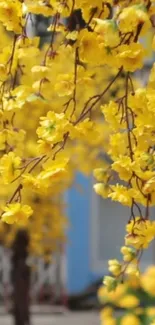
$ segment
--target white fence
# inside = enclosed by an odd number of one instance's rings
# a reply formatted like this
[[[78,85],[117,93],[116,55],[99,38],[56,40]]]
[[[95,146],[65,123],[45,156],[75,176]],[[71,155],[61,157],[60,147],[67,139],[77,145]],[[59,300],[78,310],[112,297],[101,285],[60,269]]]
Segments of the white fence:
[[[31,291],[31,296],[33,300],[37,300],[40,293],[42,289],[45,285],[50,288],[53,288],[55,297],[61,295],[62,290],[64,290],[66,282],[66,264],[65,257],[62,253],[57,253],[52,259],[52,263],[46,264],[43,259],[34,257],[29,259],[29,263],[32,268]],[[3,300],[10,294],[11,290],[10,276],[11,266],[10,260],[11,252],[7,249],[1,246],[0,247],[0,299]]]

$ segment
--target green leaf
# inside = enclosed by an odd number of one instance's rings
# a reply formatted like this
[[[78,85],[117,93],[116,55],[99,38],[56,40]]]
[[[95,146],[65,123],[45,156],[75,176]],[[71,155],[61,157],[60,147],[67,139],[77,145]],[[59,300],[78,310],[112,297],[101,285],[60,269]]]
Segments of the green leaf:
[[[140,4],[132,6],[139,10],[141,10],[145,12],[147,12],[147,9],[145,5],[143,4]]]
[[[41,96],[34,93],[32,94],[30,94],[27,98],[27,102],[33,102],[38,100],[43,101],[45,102],[46,100]]]
[[[113,19],[106,19],[106,22],[111,25],[111,26],[114,30],[115,31],[119,30],[118,29],[118,27],[116,21]]]
[[[140,318],[141,324],[144,325],[149,325],[154,321],[154,317],[153,316],[149,316],[145,314],[146,315],[141,315]]]

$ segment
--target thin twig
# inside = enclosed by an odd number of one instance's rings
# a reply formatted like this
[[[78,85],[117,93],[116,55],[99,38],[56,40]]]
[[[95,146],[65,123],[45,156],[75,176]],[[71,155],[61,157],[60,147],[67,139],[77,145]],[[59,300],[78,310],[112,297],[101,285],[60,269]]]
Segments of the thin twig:
[[[110,82],[106,88],[99,94],[92,97],[86,102],[82,111],[79,117],[75,123],[73,124],[75,125],[79,123],[93,108],[102,98],[110,88],[116,80],[120,75],[123,69],[123,67],[121,67],[118,72],[115,76]],[[94,98],[95,100],[91,105],[91,106],[87,108],[87,107]]]

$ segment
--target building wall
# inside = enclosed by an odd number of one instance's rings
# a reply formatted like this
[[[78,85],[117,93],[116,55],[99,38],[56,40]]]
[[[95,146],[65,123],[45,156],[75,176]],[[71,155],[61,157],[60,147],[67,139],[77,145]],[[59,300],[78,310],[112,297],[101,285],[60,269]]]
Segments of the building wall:
[[[67,266],[67,280],[66,284],[68,293],[72,294],[80,292],[93,282],[108,273],[108,260],[114,258],[121,258],[120,251],[120,247],[124,244],[125,226],[129,218],[129,209],[109,200],[104,200],[93,192],[93,183],[91,178],[87,178],[80,174],[77,174],[75,183],[67,194],[67,211],[69,218],[69,225],[66,255]],[[148,264],[155,263],[155,243],[152,243],[151,247],[144,253],[142,260],[141,266],[144,270]],[[155,213],[155,212],[153,208],[151,212],[153,218]]]
[[[67,205],[68,203],[67,211],[69,219],[69,225],[67,247],[66,253],[67,255],[67,289],[70,294],[77,293],[84,289],[88,286],[91,281],[90,255],[90,224],[89,220],[90,212],[90,201],[91,183],[90,179],[86,179],[83,175],[77,174],[74,185],[69,191],[67,195]]]

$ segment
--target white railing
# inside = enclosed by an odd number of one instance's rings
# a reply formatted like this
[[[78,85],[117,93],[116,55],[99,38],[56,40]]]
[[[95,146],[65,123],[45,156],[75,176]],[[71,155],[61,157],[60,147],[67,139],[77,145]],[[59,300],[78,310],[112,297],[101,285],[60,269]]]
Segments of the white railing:
[[[31,257],[28,262],[31,267],[32,265],[31,288],[31,295],[33,300],[37,300],[39,294],[42,289],[46,284],[49,288],[53,288],[56,296],[60,294],[61,289],[65,287],[66,281],[65,258],[63,254],[57,253],[52,259],[52,263],[46,264],[42,258]],[[11,268],[10,258],[12,253],[4,247],[0,246],[0,300],[4,300],[11,291],[11,284],[10,280]]]

